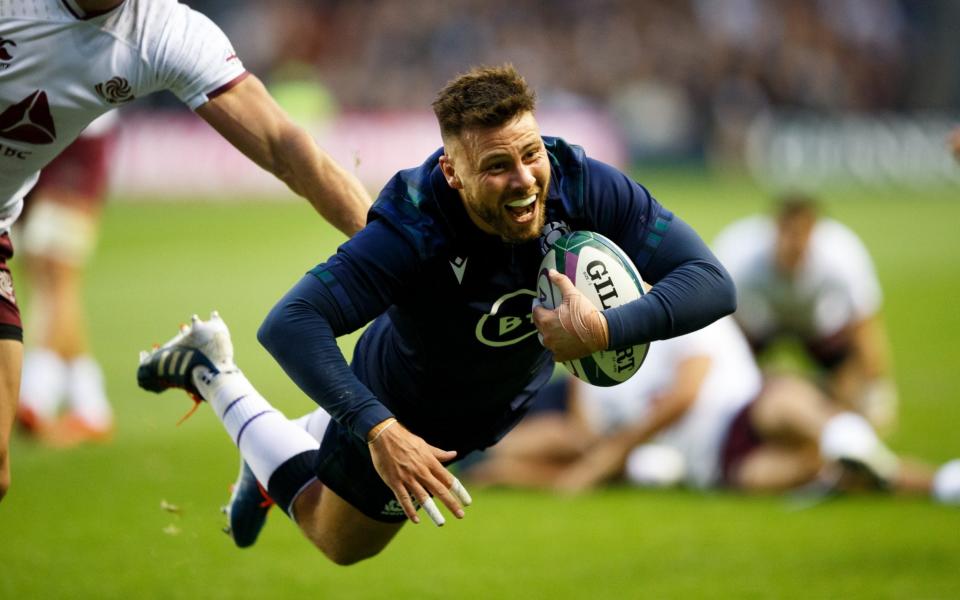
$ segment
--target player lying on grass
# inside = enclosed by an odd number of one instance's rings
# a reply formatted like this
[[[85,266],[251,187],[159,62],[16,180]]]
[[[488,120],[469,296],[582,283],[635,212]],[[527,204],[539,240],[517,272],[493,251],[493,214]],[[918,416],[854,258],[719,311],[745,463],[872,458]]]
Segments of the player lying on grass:
[[[841,406],[862,414],[884,433],[895,425],[897,397],[892,374],[889,343],[881,310],[882,294],[873,263],[867,250],[855,233],[841,223],[821,215],[816,202],[810,197],[794,194],[779,198],[775,217],[751,216],[731,224],[718,235],[714,245],[717,255],[729,270],[737,286],[738,306],[735,316],[755,352],[761,358],[780,341],[793,338],[800,342],[812,362],[818,369],[831,398]]]
[[[350,564],[379,553],[407,520],[418,523],[417,503],[439,518],[432,495],[459,518],[466,498],[443,465],[496,442],[517,422],[558,361],[584,356],[602,348],[620,348],[694,331],[735,309],[731,279],[697,234],[626,175],[584,155],[582,148],[539,134],[532,92],[512,66],[476,69],[449,82],[433,104],[445,145],[418,167],[398,173],[385,187],[370,213],[368,225],[324,263],[310,270],[269,313],[258,337],[300,388],[332,416],[320,442],[262,398],[233,364],[226,328],[219,319],[194,322],[181,336],[141,359],[139,385],[154,391],[183,386],[205,398],[220,417],[254,476],[316,546],[336,564]],[[554,272],[552,280],[566,291],[560,308],[530,307],[544,250],[540,233],[548,227],[597,231],[625,250],[653,289],[640,300],[600,313],[565,278]],[[265,516],[255,487],[243,469],[230,507],[236,543],[250,545]],[[367,325],[349,366],[336,344],[336,337]]]
[[[662,486],[682,482],[697,488],[722,487],[750,491],[782,491],[814,482],[836,483],[839,487],[866,484],[876,488],[933,495],[943,502],[960,503],[960,460],[947,463],[939,472],[917,461],[897,457],[879,439],[867,421],[857,414],[840,410],[807,381],[791,374],[763,378],[740,331],[730,317],[689,334],[653,344],[641,369],[633,378],[618,386],[600,389],[568,377],[549,384],[534,405],[534,410],[498,445],[466,471],[465,477],[474,483],[536,487],[569,491],[583,490],[624,476],[641,485]]]
[[[17,406],[23,350],[22,325],[7,262],[14,254],[8,232],[22,210],[23,199],[38,179],[39,171],[65,149],[96,117],[138,98],[160,90],[170,90],[240,151],[285,182],[292,190],[308,199],[320,213],[345,234],[353,234],[363,226],[370,199],[358,180],[340,167],[316,145],[308,133],[293,123],[272,99],[260,81],[245,70],[224,33],[206,17],[173,0],[36,0],[29,2],[0,2],[0,38],[3,50],[0,92],[0,289],[0,499],[10,486],[9,438]]]

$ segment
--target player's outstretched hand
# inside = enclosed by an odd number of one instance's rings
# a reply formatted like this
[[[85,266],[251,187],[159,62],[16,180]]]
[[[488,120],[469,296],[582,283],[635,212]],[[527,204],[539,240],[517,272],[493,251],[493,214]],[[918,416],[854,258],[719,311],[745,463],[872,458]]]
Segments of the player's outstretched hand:
[[[574,285],[568,277],[551,268],[548,275],[551,283],[559,289],[562,294],[562,303],[555,309],[548,309],[540,305],[535,306],[533,310],[533,321],[540,333],[543,345],[553,353],[555,361],[560,362],[581,358],[608,347],[608,329],[605,317]]]
[[[458,520],[464,516],[463,506],[469,505],[472,499],[460,483],[442,464],[455,458],[457,452],[442,450],[432,446],[397,422],[393,422],[390,426],[382,428],[369,443],[372,461],[379,475],[393,491],[408,519],[416,524],[420,522],[413,499],[419,503],[434,523],[441,527],[445,521],[431,496],[438,498]]]

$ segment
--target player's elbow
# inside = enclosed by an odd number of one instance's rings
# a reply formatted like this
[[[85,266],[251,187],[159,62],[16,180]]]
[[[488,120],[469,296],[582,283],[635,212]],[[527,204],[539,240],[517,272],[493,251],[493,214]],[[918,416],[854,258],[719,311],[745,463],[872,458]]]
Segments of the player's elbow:
[[[736,290],[731,281],[720,294],[720,316],[726,316],[734,313],[737,308],[737,299]]]
[[[286,335],[285,328],[286,330],[285,321],[282,316],[284,304],[282,301],[274,307],[268,314],[258,329],[257,334],[257,339],[264,348],[273,355],[276,356],[276,351],[281,347],[282,341]]]
[[[715,299],[718,314],[717,318],[733,314],[737,308],[737,294],[735,285],[731,275],[720,265],[718,281],[716,286]]]

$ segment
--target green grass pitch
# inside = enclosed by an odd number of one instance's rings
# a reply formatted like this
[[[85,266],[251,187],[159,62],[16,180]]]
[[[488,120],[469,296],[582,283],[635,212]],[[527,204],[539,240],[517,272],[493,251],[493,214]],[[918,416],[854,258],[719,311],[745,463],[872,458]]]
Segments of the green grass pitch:
[[[785,498],[610,489],[573,498],[514,491],[476,491],[467,518],[438,529],[427,523],[407,527],[381,556],[347,569],[328,564],[276,510],[256,547],[241,552],[220,532],[224,520],[218,511],[237,469],[236,451],[206,406],[180,427],[174,425],[191,404],[183,394],[154,395],[138,390],[134,375],[138,351],[169,338],[190,315],[218,308],[234,332],[237,360],[264,395],[293,417],[312,407],[257,344],[254,330],[274,302],[304,271],[331,253],[340,239],[305,203],[234,202],[198,203],[115,203],[107,206],[101,244],[90,271],[87,298],[95,349],[104,366],[120,427],[113,444],[64,452],[43,448],[20,436],[13,439],[14,487],[0,507],[0,598],[702,598],[960,598],[960,509],[936,505],[924,499],[857,495],[802,509]],[[901,425],[889,441],[896,450],[939,462],[960,455],[960,344],[960,265],[960,204],[956,190],[893,190],[883,193],[848,188],[827,194],[829,212],[857,229],[874,255],[885,291],[885,310],[893,342],[902,406]],[[639,173],[655,195],[710,239],[727,221],[766,206],[764,192],[739,180],[713,180],[681,173]],[[18,290],[27,306],[30,292],[21,278]],[[179,513],[161,509],[163,502],[179,507]]]

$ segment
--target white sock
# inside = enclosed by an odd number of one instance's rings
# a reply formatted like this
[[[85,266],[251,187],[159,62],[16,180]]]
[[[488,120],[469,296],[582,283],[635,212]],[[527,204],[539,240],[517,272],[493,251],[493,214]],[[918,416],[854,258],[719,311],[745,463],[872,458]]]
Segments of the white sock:
[[[113,413],[106,395],[103,373],[94,357],[85,355],[74,359],[68,364],[67,399],[70,410],[89,424],[98,427],[106,428],[111,426],[113,421]]]
[[[312,436],[273,407],[258,393],[247,379],[239,370],[212,375],[206,368],[196,368],[193,374],[193,381],[203,397],[212,407],[258,480],[266,487],[277,468],[293,457],[305,452],[319,449],[319,444]]]
[[[863,463],[882,477],[888,479],[894,476],[898,468],[898,459],[881,441],[872,427],[862,416],[851,412],[844,412],[834,416],[825,424],[820,437],[820,454],[827,460],[852,459]]]
[[[21,382],[20,405],[31,410],[39,417],[43,419],[51,419],[56,416],[65,390],[67,374],[67,366],[60,356],[51,350],[44,348],[36,348],[27,351],[24,356]]]
[[[330,415],[322,408],[317,409],[292,421],[313,437],[316,441],[321,442],[331,419]]]
[[[933,497],[938,501],[942,503],[949,504],[960,505],[960,459],[954,459],[941,466],[937,471],[934,478],[932,492]]]

